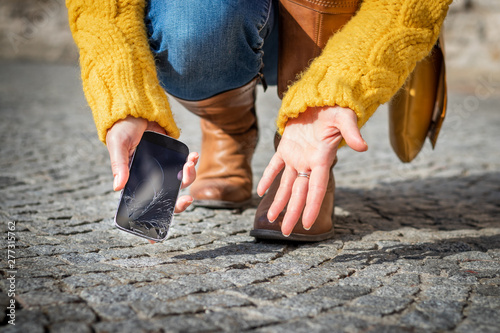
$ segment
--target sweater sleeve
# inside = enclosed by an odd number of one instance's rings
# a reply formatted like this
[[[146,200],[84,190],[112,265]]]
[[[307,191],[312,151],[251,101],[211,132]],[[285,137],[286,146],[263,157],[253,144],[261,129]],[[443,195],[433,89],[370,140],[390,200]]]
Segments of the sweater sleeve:
[[[167,134],[175,138],[179,137],[179,131],[173,118],[166,94],[160,85],[157,77],[155,64],[153,55],[149,47],[144,19],[145,0],[65,0],[68,11],[70,27],[75,41],[80,50],[80,64],[84,93],[92,111],[100,140],[105,142],[107,131],[115,122],[128,116],[139,117],[156,122],[166,130]]]
[[[302,74],[298,81],[290,87],[283,99],[277,121],[278,131],[282,134],[289,118],[295,118],[309,107],[335,106],[336,105],[354,110],[358,118],[358,127],[362,127],[379,106],[389,100],[403,84],[418,62],[430,52],[438,37],[442,23],[452,0],[364,0],[357,14],[346,24],[342,30],[331,37],[323,51]]]

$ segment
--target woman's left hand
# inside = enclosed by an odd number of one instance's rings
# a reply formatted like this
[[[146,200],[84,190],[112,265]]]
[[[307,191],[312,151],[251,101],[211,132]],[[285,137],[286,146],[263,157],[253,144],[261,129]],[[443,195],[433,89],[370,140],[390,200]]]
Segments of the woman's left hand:
[[[296,118],[289,119],[276,152],[266,168],[257,188],[257,193],[262,196],[282,169],[284,170],[280,185],[274,200],[267,214],[269,221],[274,221],[287,205],[287,210],[282,225],[282,232],[285,236],[290,234],[302,214],[302,222],[305,229],[311,228],[317,217],[325,194],[330,172],[340,143],[344,138],[348,146],[359,152],[365,151],[369,148],[363,139],[357,126],[357,117],[352,109],[336,107],[325,107],[309,108]],[[310,173],[310,177],[298,177],[299,172]]]

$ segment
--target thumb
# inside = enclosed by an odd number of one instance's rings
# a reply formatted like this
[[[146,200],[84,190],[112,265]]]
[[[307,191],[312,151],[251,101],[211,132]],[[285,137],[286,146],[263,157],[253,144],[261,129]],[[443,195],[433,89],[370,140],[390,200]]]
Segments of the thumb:
[[[127,145],[118,143],[114,141],[108,142],[107,143],[108,151],[110,156],[111,166],[114,178],[113,185],[114,190],[117,191],[123,189],[128,180],[129,174],[129,150]]]
[[[106,138],[106,143],[110,157],[112,171],[114,178],[113,187],[116,192],[123,189],[127,182],[129,177],[129,164],[131,153],[139,143],[142,136],[147,126],[147,120],[140,118],[135,118],[128,115],[126,118],[118,121],[108,130]]]
[[[368,149],[368,145],[362,137],[359,129],[357,125],[357,118],[354,112],[351,114],[347,114],[346,117],[342,123],[342,126],[339,126],[339,129],[343,138],[348,146],[354,150],[360,152],[366,151]]]

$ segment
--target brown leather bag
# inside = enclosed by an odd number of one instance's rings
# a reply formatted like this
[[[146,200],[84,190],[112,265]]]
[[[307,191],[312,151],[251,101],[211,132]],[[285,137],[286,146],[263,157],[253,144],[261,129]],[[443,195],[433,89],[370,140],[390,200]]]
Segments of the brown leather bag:
[[[398,92],[389,104],[390,114],[389,127],[390,139],[393,149],[402,162],[409,162],[414,159],[422,147],[426,137],[430,139],[434,148],[445,114],[446,106],[446,85],[444,59],[441,40],[436,45],[428,57],[418,63],[415,69],[403,87]],[[289,85],[295,81],[298,74],[308,67],[311,61],[320,54],[330,37],[349,21],[359,8],[362,0],[280,0],[279,17],[279,35],[278,92],[280,99]]]
[[[414,70],[410,75],[403,86],[389,102],[389,131],[390,141],[393,149],[402,162],[411,162],[421,150],[427,136],[434,149],[436,141],[445,116],[447,104],[447,91],[444,54],[442,46],[443,39],[442,35],[429,55],[417,64]]]

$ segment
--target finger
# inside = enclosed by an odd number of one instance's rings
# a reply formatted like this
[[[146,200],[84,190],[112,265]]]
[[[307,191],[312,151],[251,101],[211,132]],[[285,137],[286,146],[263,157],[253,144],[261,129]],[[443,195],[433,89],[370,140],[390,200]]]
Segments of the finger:
[[[267,216],[269,221],[273,222],[285,208],[289,200],[291,195],[294,182],[296,178],[296,171],[290,168],[285,168],[279,180],[280,184],[272,203],[268,210]]]
[[[197,163],[199,159],[199,154],[196,152],[192,152],[188,155],[187,160],[187,161],[191,161],[195,164],[197,164]]]
[[[183,196],[181,196],[177,199],[174,211],[174,213],[180,213],[186,210],[190,205],[193,201],[193,199],[191,196],[187,195]]]
[[[350,112],[345,114],[341,122],[342,126],[338,126],[342,136],[346,142],[347,145],[354,150],[360,152],[365,151],[369,148],[367,144],[362,137],[359,129],[357,123],[357,118],[354,112]]]
[[[107,139],[107,146],[110,157],[111,165],[112,170],[114,179],[113,183],[113,187],[116,192],[123,189],[128,180],[129,174],[129,163],[130,159],[129,150],[128,146],[120,142],[118,142],[112,139]]]
[[[263,196],[281,170],[282,170],[285,164],[281,157],[276,152],[271,159],[268,165],[264,171],[263,175],[258,184],[257,189],[257,193],[259,196]]]
[[[309,230],[317,219],[326,192],[327,186],[329,179],[329,168],[317,168],[312,171],[309,181],[309,184],[306,202],[302,217],[302,222],[304,229]]]
[[[309,181],[308,177],[297,177],[293,185],[292,192],[288,205],[286,213],[284,217],[281,230],[282,230],[283,235],[288,236],[291,234],[301,215],[305,205],[308,191]]]
[[[195,166],[198,161],[199,157],[198,153],[194,152],[193,152],[191,153],[190,153],[185,164],[183,168],[183,174],[181,188],[185,188],[192,184],[196,178],[196,170]]]

